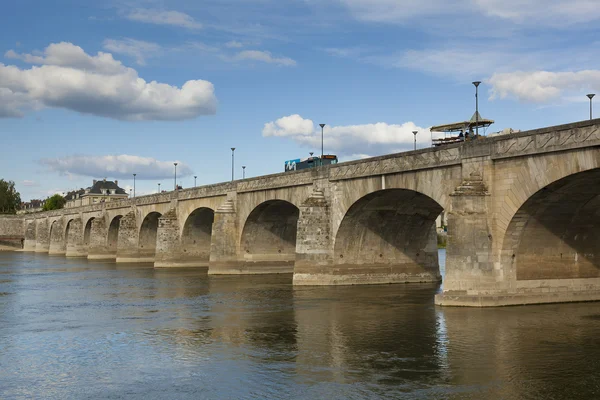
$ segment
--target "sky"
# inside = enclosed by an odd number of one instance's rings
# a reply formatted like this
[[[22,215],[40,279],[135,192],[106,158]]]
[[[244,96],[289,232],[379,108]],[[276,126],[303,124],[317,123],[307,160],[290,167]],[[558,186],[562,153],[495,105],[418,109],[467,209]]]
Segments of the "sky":
[[[480,81],[479,109],[482,116],[496,121],[485,134],[508,128],[525,130],[589,119],[589,101],[585,94],[600,92],[599,9],[596,0],[160,0],[103,1],[69,0],[43,1],[24,0],[3,2],[0,18],[0,178],[14,181],[23,201],[90,186],[93,179],[117,179],[121,187],[130,190],[136,172],[136,195],[174,188],[174,161],[177,165],[177,182],[185,188],[200,185],[231,180],[231,147],[235,147],[235,179],[241,178],[243,165],[247,177],[283,172],[285,161],[320,153],[321,137],[320,123],[324,123],[324,153],[335,154],[343,161],[412,149],[415,129],[419,148],[431,146],[430,126],[470,119],[475,110],[475,81]]]

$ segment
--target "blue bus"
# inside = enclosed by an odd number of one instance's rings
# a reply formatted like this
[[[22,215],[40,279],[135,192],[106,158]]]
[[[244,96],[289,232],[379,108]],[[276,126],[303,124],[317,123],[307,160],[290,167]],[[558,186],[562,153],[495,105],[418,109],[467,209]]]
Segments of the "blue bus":
[[[338,160],[337,155],[323,155],[323,160],[318,156],[312,156],[307,158],[299,159],[289,160],[285,162],[285,172],[299,170],[316,167],[322,165],[337,164]]]

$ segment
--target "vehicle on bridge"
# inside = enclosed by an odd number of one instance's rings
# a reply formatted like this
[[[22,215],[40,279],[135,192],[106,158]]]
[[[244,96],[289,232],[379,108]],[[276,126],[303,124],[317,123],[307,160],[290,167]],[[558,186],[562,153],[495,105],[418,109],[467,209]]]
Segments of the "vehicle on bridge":
[[[444,132],[444,137],[434,139],[432,138],[432,146],[436,147],[450,144],[459,143],[470,140],[479,139],[481,135],[477,135],[474,131],[476,127],[486,128],[493,124],[493,120],[483,118],[476,112],[469,121],[458,122],[454,123],[440,125],[431,127],[430,129],[433,137],[433,132]],[[458,132],[458,136],[452,136],[452,134]]]
[[[286,172],[305,169],[325,165],[337,164],[338,160],[337,155],[323,155],[322,161],[320,156],[312,156],[307,158],[301,159],[289,160],[285,162],[285,167],[284,171]]]

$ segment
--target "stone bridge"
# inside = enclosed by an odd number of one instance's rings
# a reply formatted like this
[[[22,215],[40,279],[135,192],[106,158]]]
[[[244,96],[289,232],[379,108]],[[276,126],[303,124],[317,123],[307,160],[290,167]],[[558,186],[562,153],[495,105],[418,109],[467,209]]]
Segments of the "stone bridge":
[[[153,262],[155,267],[207,267],[209,274],[246,274],[293,273],[293,285],[327,285],[374,284],[441,281],[434,219],[445,209],[448,216],[448,245],[443,291],[436,296],[437,305],[486,306],[600,300],[600,119],[441,147],[419,150],[307,170],[260,177],[82,207],[25,215],[20,219],[25,251],[126,262]],[[3,225],[15,224],[15,220],[0,220],[0,238]]]

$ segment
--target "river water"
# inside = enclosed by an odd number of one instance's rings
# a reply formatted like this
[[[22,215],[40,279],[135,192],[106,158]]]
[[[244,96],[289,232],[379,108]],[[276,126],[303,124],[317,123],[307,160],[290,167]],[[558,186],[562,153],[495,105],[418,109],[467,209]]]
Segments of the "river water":
[[[155,270],[149,265],[103,263],[26,253],[0,253],[0,399],[77,399],[98,398],[121,399],[376,399],[380,398],[425,399],[600,399],[600,303],[590,303],[484,309],[440,308],[432,304],[438,285],[395,285],[340,287],[292,287],[290,275],[212,277],[195,270]]]

